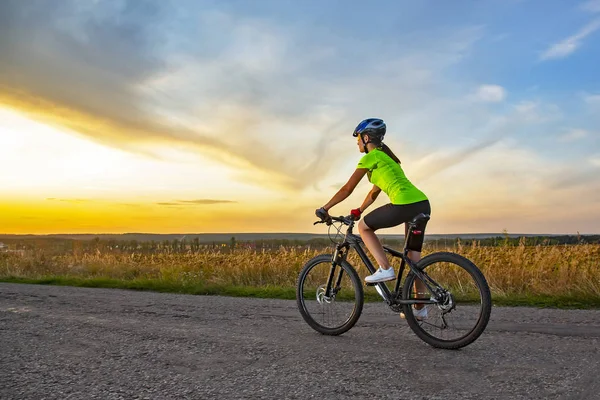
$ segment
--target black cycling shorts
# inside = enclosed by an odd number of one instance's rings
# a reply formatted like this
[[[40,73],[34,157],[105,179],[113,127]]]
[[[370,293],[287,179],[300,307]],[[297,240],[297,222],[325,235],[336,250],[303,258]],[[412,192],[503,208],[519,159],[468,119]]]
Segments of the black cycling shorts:
[[[364,217],[365,224],[371,229],[375,231],[379,229],[392,227],[409,222],[420,213],[431,215],[431,208],[428,200],[424,200],[416,203],[402,205],[388,204],[375,209]],[[423,222],[419,228],[422,234],[416,235],[411,235],[411,239],[407,245],[408,249],[421,252],[423,244],[425,229],[427,222]],[[407,233],[407,225],[405,225],[405,236]]]

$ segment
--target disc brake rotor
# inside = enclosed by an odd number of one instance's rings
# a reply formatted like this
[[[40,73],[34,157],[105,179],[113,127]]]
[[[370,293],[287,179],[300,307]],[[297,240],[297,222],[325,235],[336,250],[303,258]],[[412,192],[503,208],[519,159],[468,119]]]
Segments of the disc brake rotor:
[[[447,292],[446,292],[444,296],[443,301],[438,303],[438,308],[444,312],[444,314],[449,312],[453,310],[455,308],[455,304],[454,299],[451,293]]]
[[[322,305],[325,304],[329,304],[334,300],[332,299],[334,298],[325,296],[326,290],[326,284],[323,284],[317,288],[316,295],[317,302]]]

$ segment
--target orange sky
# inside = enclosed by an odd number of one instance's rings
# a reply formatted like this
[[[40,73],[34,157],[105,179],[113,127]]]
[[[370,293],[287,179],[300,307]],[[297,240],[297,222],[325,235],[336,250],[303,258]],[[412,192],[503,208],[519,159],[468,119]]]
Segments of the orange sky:
[[[269,7],[233,7],[227,2],[82,2],[66,0],[59,2],[0,1],[0,233],[81,233],[326,232],[322,225],[314,227],[314,210],[325,204],[352,174],[361,156],[351,134],[362,118],[382,117],[389,127],[384,141],[398,155],[408,178],[430,198],[432,209],[429,233],[598,233],[600,229],[600,95],[597,67],[600,25],[596,8],[563,3],[541,18],[531,2],[491,2],[474,9],[467,5],[432,6],[419,2],[382,2],[377,24],[358,31],[352,21],[363,23],[368,4],[356,3],[341,13],[336,5],[319,2],[271,2]],[[344,215],[361,204],[371,186],[364,178],[350,198],[333,209],[331,214]],[[388,203],[383,193],[371,209]],[[402,227],[381,231],[401,234]]]
[[[164,143],[145,143],[149,154],[141,154],[93,142],[65,128],[61,129],[32,120],[23,113],[5,107],[0,110],[0,168],[5,172],[0,179],[3,191],[0,201],[0,232],[5,233],[113,233],[136,232],[179,233],[224,232],[321,232],[312,226],[314,209],[326,202],[353,169],[359,154],[352,155],[336,176],[330,177],[326,183],[300,190],[273,183],[278,177],[264,185],[245,179],[251,171],[243,167],[239,169],[194,152],[187,152],[176,145],[161,153]],[[517,180],[510,176],[497,175],[498,171],[479,164],[480,171],[466,168],[453,173],[442,173],[434,180],[426,178],[421,186],[429,195],[434,207],[430,233],[473,232],[500,232],[504,229],[514,232],[553,232],[569,230],[560,226],[560,219],[565,218],[544,194],[544,188],[524,176]],[[369,189],[368,182],[362,182],[350,199],[335,208],[332,213],[341,215],[360,202]],[[594,206],[583,206],[570,211],[571,221],[579,221],[584,232],[587,212],[594,212]],[[426,159],[411,162],[407,168],[418,179],[431,167]],[[537,163],[530,155],[512,153],[513,163],[532,163],[523,167],[530,169]],[[501,148],[481,157],[492,165],[496,156],[503,152]],[[513,191],[524,190],[529,196],[514,196]],[[387,200],[383,194],[375,205],[383,205]],[[257,175],[263,174],[268,181],[268,172],[256,170]],[[489,185],[483,190],[479,190],[486,180]]]

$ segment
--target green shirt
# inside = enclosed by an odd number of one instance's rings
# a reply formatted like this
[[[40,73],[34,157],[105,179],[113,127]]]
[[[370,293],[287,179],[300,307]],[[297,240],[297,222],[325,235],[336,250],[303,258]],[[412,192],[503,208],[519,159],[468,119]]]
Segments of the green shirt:
[[[392,204],[398,204],[398,205],[415,203],[420,201],[427,200],[427,196],[412,184],[407,178],[399,163],[397,163],[380,149],[374,149],[362,157],[357,166],[358,169],[368,169],[368,175],[369,181],[381,189],[389,197]]]

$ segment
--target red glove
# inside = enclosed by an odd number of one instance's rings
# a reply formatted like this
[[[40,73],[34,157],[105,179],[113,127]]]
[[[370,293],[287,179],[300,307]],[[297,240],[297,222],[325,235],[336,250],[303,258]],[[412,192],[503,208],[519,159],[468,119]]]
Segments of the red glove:
[[[359,220],[361,216],[362,212],[361,213],[360,208],[356,208],[358,209],[352,209],[350,213],[352,217],[356,220]]]

